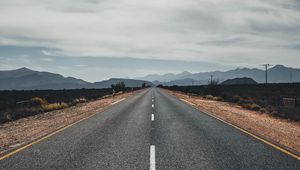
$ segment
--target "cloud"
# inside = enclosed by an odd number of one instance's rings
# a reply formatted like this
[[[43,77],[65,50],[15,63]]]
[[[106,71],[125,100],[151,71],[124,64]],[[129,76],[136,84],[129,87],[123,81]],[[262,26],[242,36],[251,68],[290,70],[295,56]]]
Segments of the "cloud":
[[[247,38],[237,37],[226,37],[223,39],[219,40],[219,39],[208,41],[199,42],[198,44],[201,45],[210,45],[214,46],[212,45],[219,46],[227,46],[236,45],[245,41],[246,39]]]
[[[40,60],[47,62],[52,62],[54,60],[50,58],[41,58]]]
[[[43,71],[47,71],[80,78],[90,81],[97,81],[114,77],[132,77],[130,78],[141,77],[150,73],[166,73],[173,72],[177,73],[186,70],[194,72],[205,71],[209,71],[217,69],[224,70],[231,68],[231,67],[225,65],[221,65],[205,62],[193,62],[173,60],[138,59],[137,58],[113,57],[80,57],[58,56],[50,56],[41,52],[42,51],[50,51],[50,49],[46,49],[34,47],[19,47],[9,46],[1,47],[0,45],[0,70],[14,69],[22,67],[27,67],[36,70]]]
[[[52,51],[48,50],[41,50],[41,53],[47,56],[59,56],[62,54],[59,54],[59,52],[55,50],[50,50]]]
[[[60,55],[74,57],[84,56],[101,57],[129,57],[149,59],[179,60],[192,61],[202,61],[223,64],[256,65],[262,62],[280,63],[295,66],[298,60],[299,52],[298,46],[300,38],[300,0],[255,0],[251,1],[231,0],[158,0],[149,1],[131,0],[112,0],[108,1],[102,0],[63,0],[59,1],[43,0],[30,0],[26,1],[12,0],[5,0],[0,2],[0,45],[36,47],[56,49],[60,52],[50,51],[42,51],[45,55],[54,56]]]

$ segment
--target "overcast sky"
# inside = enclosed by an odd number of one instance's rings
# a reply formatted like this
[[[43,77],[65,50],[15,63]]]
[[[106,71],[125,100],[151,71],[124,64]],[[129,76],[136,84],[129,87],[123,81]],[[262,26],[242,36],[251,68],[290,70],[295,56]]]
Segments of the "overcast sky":
[[[100,80],[112,77],[138,77],[147,74],[173,72],[177,73],[185,70],[195,72],[217,70],[224,70],[237,67],[260,67],[261,63],[282,64],[293,67],[299,67],[300,61],[300,0],[253,0],[249,1],[241,0],[61,0],[57,1],[49,0],[0,0],[0,70],[13,69],[24,66],[34,69],[57,72],[67,76],[73,76],[92,81]]]

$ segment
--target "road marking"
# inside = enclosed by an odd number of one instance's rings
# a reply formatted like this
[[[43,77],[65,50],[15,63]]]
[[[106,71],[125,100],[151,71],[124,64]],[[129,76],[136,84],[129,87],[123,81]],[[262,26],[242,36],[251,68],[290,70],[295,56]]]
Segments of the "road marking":
[[[154,121],[154,114],[151,115],[151,120]]]
[[[228,125],[242,132],[247,134],[256,139],[274,148],[292,157],[298,160],[300,160],[300,156],[297,155],[281,147],[266,140],[250,132],[235,125],[226,121],[219,117],[215,116],[208,112],[194,106],[194,104],[193,103],[194,108],[195,108],[208,115]],[[181,99],[179,100],[183,100],[185,101],[187,100]]]
[[[1,157],[0,156],[0,161],[1,161],[21,151],[35,144],[52,136],[68,128],[85,120],[91,117],[96,115],[97,114],[99,113],[97,112],[93,114],[88,116],[88,117],[83,118],[75,122],[65,126],[49,134],[34,141],[15,150],[10,152],[5,155]]]
[[[193,106],[196,105],[184,99],[179,99]]]
[[[155,145],[151,145],[150,148],[150,170],[155,170],[156,169],[155,156]]]
[[[237,126],[225,121],[225,120],[222,119],[207,113],[205,113],[217,119],[222,122],[231,126],[245,133],[262,142],[269,145],[278,150],[299,160],[300,160],[300,157],[297,155],[289,151],[266,140],[248,131]]]
[[[88,116],[68,125],[64,126],[49,134],[34,141],[33,141],[30,143],[21,147],[6,154],[1,157],[0,156],[0,161],[1,161],[21,151],[31,146],[56,134],[66,129],[83,121],[92,117],[93,116],[94,116],[100,112],[97,112],[93,114]],[[117,103],[122,101],[126,99],[127,98],[123,98],[118,101],[113,103]]]
[[[153,102],[154,102],[153,98],[152,101]]]
[[[152,104],[152,108],[154,108],[154,104]]]
[[[110,104],[112,105],[116,104],[126,99],[124,98],[121,99]]]

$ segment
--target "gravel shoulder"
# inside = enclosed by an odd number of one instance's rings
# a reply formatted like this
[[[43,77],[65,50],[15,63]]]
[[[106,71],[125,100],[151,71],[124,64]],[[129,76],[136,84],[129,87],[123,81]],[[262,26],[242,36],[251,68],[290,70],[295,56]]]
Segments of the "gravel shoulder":
[[[269,115],[258,112],[247,110],[233,103],[223,102],[204,99],[200,97],[196,96],[189,96],[183,93],[166,90],[169,93],[181,99],[183,99],[193,104],[198,109],[203,111],[208,112],[229,122],[242,128],[259,135],[265,138],[287,147],[299,153],[300,153],[300,123],[273,117],[269,116]]]
[[[114,97],[108,96],[97,100],[84,103],[78,104],[74,106],[59,110],[48,112],[25,118],[20,119],[2,124],[0,124],[0,155],[19,147],[30,142],[40,138],[57,130],[91,115],[104,110],[113,104],[117,101],[130,96],[138,92],[139,91],[135,91],[135,92],[119,94]]]

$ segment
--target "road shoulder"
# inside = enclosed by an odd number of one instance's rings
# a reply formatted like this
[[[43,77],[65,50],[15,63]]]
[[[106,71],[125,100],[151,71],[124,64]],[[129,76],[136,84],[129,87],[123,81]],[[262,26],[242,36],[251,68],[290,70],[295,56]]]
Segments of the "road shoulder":
[[[120,94],[114,97],[108,97],[97,100],[79,104],[65,109],[43,113],[37,115],[24,118],[18,120],[5,123],[0,125],[0,156],[6,154],[31,143],[57,131],[58,131],[75,123],[91,116],[97,113],[102,112],[111,106],[118,103],[126,98],[139,92],[140,91],[135,92],[127,93]]]
[[[268,115],[253,111],[246,110],[235,104],[204,99],[200,97],[194,96],[191,97],[183,93],[166,90],[165,91],[175,96],[180,99],[184,102],[191,105],[199,110],[210,114],[243,129],[272,142],[277,145],[281,146],[294,153],[299,154],[300,150],[300,123],[295,122],[272,117]]]

